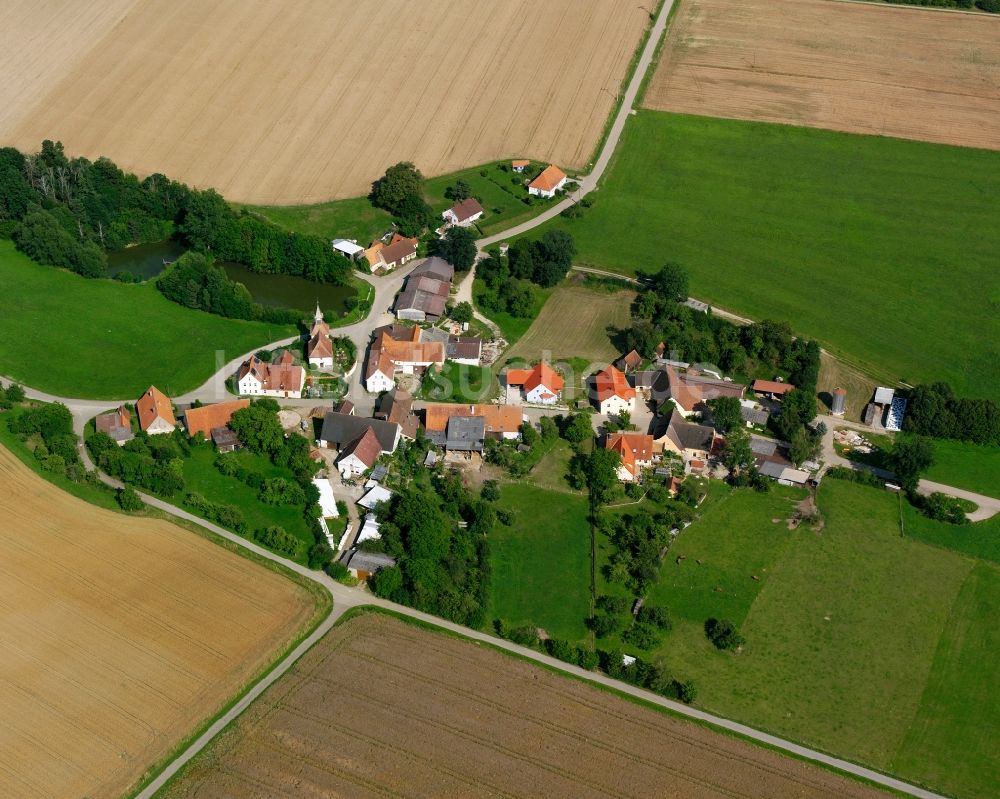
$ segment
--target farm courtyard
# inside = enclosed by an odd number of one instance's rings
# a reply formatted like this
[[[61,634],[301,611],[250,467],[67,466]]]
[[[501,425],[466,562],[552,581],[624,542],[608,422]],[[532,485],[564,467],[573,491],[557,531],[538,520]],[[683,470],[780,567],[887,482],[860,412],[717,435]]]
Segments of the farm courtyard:
[[[818,768],[628,702],[613,695],[467,641],[441,635],[380,614],[366,614],[337,626],[164,790],[163,799],[303,795],[509,796],[600,797],[684,796],[688,799],[727,797],[868,798],[886,794]]]
[[[62,140],[70,155],[108,156],[125,169],[141,175],[158,172],[201,188],[214,187],[231,201],[286,205],[363,195],[388,165],[411,160],[427,175],[437,175],[504,157],[541,158],[571,168],[585,168],[598,143],[634,53],[650,21],[651,8],[609,0],[572,0],[468,2],[389,0],[375,4],[340,0],[309,0],[291,5],[257,0],[184,0],[166,5],[150,0],[102,0],[95,4],[17,0],[4,13],[0,58],[7,79],[0,89],[0,142],[33,152],[44,139]],[[39,59],[41,37],[60,42],[58,59]]]
[[[0,585],[4,611],[0,616],[0,707],[5,721],[0,739],[0,771],[5,799],[45,796],[52,799],[109,798],[124,795],[158,761],[247,684],[310,621],[315,609],[311,595],[291,581],[165,521],[130,517],[91,506],[37,477],[6,448],[0,449]]]

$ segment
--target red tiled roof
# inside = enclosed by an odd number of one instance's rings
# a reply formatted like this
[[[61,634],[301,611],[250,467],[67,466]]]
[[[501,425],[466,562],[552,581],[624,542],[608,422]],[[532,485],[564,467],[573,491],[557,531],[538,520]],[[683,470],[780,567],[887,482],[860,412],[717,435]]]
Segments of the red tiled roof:
[[[541,362],[531,369],[509,369],[506,373],[507,384],[513,386],[522,385],[525,392],[530,392],[539,386],[543,386],[553,392],[561,391],[564,386],[564,380],[548,363]]]
[[[768,393],[782,395],[794,389],[796,387],[789,383],[767,380],[762,380],[758,379],[753,382],[752,387],[753,391],[757,393]]]
[[[173,426],[177,426],[173,412],[170,399],[154,386],[150,386],[137,402],[136,407],[138,413],[140,429],[145,431],[157,418],[161,418]]]
[[[636,395],[635,389],[628,385],[625,375],[618,369],[612,365],[597,373],[594,378],[596,394],[598,401],[602,402],[614,396],[627,400],[634,399]]]
[[[468,198],[457,203],[450,209],[460,223],[476,215],[485,212],[480,203],[474,198]]]
[[[416,253],[418,243],[417,239],[411,239],[400,237],[397,233],[391,244],[380,250],[380,258],[382,262],[388,265],[394,264],[398,262],[402,259],[410,256]]]
[[[484,417],[486,433],[514,433],[519,431],[523,420],[521,410],[518,406],[485,404],[433,403],[425,406],[425,428],[430,432],[446,432],[448,420],[453,416]]]
[[[648,462],[652,460],[653,448],[653,439],[651,435],[627,432],[618,432],[608,437],[605,444],[606,449],[618,452],[623,467],[634,477],[636,473],[638,462]]]
[[[668,365],[665,370],[668,378],[671,398],[677,402],[685,411],[691,411],[702,402],[722,396],[733,396],[741,399],[745,391],[745,385],[691,374],[680,375],[672,366]]]
[[[379,440],[372,427],[368,426],[363,434],[345,447],[341,452],[338,458],[338,462],[353,454],[368,468],[374,465],[382,450]]]
[[[534,188],[546,191],[551,191],[563,180],[568,176],[555,165],[550,164],[539,176],[529,183],[529,188]]]
[[[227,426],[235,412],[250,405],[250,399],[240,399],[191,409],[184,412],[185,424],[189,435],[193,437],[199,432],[209,439],[212,429]]]

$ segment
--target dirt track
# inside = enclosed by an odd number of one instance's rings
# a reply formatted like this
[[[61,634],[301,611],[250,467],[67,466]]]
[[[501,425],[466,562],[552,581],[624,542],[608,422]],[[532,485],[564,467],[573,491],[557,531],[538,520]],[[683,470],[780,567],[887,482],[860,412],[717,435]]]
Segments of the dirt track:
[[[614,0],[492,0],[384,0],[376,4],[342,0],[305,0],[291,5],[258,0],[97,0],[82,14],[64,0],[15,0],[10,25],[0,38],[10,48],[0,59],[8,88],[30,81],[31,91],[0,90],[9,107],[0,113],[0,143],[36,150],[43,138],[62,139],[71,153],[114,158],[123,167],[140,173],[161,172],[201,187],[214,186],[232,201],[287,204],[358,195],[392,162],[412,159],[426,174],[439,174],[508,155],[548,159],[569,167],[585,167],[598,141],[635,48],[650,21],[648,9]],[[63,55],[38,75],[38,54],[58,48]]]
[[[0,781],[4,798],[118,797],[150,766],[218,709],[311,616],[313,604],[306,592],[287,580],[167,522],[132,518],[93,507],[41,480],[0,445],[0,661]]]
[[[640,707],[603,692],[473,644],[422,630],[383,616],[367,615],[334,629],[177,780],[164,791],[165,798],[309,796],[418,796],[681,797],[872,797],[884,794],[805,764]]]
[[[672,24],[662,58],[645,97],[645,106],[654,109],[711,116],[776,122],[1000,150],[1000,18],[881,5],[808,0],[683,0]]]

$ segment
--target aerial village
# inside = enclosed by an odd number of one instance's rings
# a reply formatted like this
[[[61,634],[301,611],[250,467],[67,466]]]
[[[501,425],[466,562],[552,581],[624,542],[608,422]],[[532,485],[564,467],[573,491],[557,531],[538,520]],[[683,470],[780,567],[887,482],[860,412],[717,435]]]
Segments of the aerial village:
[[[780,378],[740,384],[711,367],[671,359],[668,342],[661,342],[650,359],[633,350],[614,361],[576,375],[566,363],[551,363],[545,352],[531,364],[497,364],[504,343],[449,318],[456,296],[455,268],[440,256],[418,258],[418,241],[394,232],[365,248],[348,239],[333,239],[331,247],[382,276],[406,268],[405,282],[389,308],[373,310],[364,349],[336,336],[318,304],[310,328],[300,342],[273,352],[253,354],[239,365],[228,386],[238,398],[207,404],[175,402],[153,385],[133,404],[96,417],[95,426],[122,447],[139,430],[150,436],[183,431],[211,442],[219,453],[231,453],[244,445],[230,425],[233,415],[260,398],[274,399],[285,434],[296,432],[312,441],[310,457],[321,465],[314,480],[322,513],[320,523],[339,560],[360,580],[393,563],[389,555],[365,550],[364,543],[379,538],[378,505],[393,496],[384,483],[401,442],[425,441],[424,468],[479,472],[487,462],[489,449],[500,444],[527,451],[525,428],[538,430],[543,417],[558,418],[573,414],[588,414],[597,445],[618,454],[617,478],[625,484],[664,485],[674,496],[686,479],[726,479],[730,474],[719,458],[726,440],[714,422],[711,402],[725,396],[737,401],[759,474],[782,485],[801,486],[817,482],[821,464],[811,459],[797,465],[789,458],[789,444],[765,433],[769,416],[780,413],[783,396],[796,387]],[[438,402],[423,397],[424,381],[451,367],[494,368],[500,391],[488,391],[475,402]],[[899,431],[906,401],[879,387],[867,408],[865,421],[875,431]],[[441,236],[452,226],[473,226],[485,213],[479,202],[471,197],[457,202],[442,214]],[[554,198],[571,179],[552,164],[526,186],[531,195]],[[838,431],[838,444],[864,448],[866,441],[857,431]],[[833,415],[844,414],[845,392],[839,388],[833,394]],[[330,522],[348,514],[339,537],[332,535]],[[696,312],[708,313],[706,305],[690,298],[686,304]],[[513,172],[523,171],[530,162],[512,161]],[[332,394],[321,386],[339,385]]]

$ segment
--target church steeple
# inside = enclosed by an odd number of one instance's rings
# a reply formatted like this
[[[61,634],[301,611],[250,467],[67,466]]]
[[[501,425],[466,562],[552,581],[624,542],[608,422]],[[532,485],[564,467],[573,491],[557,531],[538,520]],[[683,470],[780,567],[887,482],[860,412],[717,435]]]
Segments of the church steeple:
[[[323,313],[320,307],[318,299],[317,300],[316,309],[314,317],[314,324],[318,324],[324,321]]]

